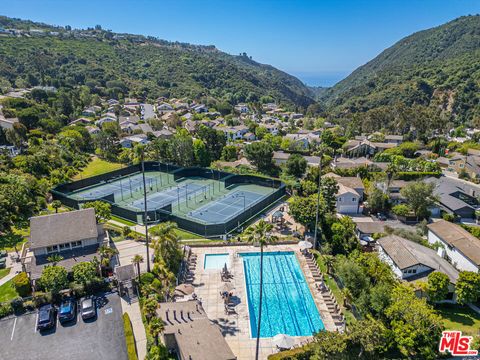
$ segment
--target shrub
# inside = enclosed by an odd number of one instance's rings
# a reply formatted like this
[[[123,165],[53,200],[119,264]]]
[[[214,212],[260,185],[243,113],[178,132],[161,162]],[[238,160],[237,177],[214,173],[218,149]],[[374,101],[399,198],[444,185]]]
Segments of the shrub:
[[[21,297],[17,297],[13,299],[10,304],[11,304],[13,310],[16,314],[20,313],[24,311],[24,303],[22,298]]]
[[[155,280],[155,276],[151,273],[145,273],[140,275],[140,284],[142,285],[146,285],[150,284]]]
[[[442,219],[450,222],[455,222],[456,218],[454,214],[447,213],[443,213],[442,215]]]
[[[33,295],[33,302],[35,305],[35,307],[39,307],[44,304],[49,303],[52,301],[52,296],[50,293],[40,292],[35,292]]]
[[[0,306],[0,318],[6,317],[7,316],[13,314],[13,309],[11,305],[9,304],[5,304]]]
[[[25,309],[25,310],[30,311],[34,309],[35,308],[35,304],[33,300],[28,300],[24,302],[23,305]]]
[[[124,313],[123,315],[124,329],[127,349],[128,359],[131,360],[138,360],[135,343],[135,339],[134,336],[131,322],[128,313]]]
[[[401,204],[394,206],[392,209],[393,213],[398,216],[408,216],[410,213],[411,215],[411,210],[407,205],[403,204]]]
[[[21,297],[25,297],[30,296],[31,292],[31,290],[30,281],[26,272],[21,272],[12,279],[13,284],[17,292]]]
[[[88,294],[93,294],[102,291],[107,291],[109,286],[102,278],[95,278],[85,284],[85,292]]]
[[[83,284],[75,282],[71,282],[69,286],[75,296],[78,298],[82,297],[86,295],[85,287]]]

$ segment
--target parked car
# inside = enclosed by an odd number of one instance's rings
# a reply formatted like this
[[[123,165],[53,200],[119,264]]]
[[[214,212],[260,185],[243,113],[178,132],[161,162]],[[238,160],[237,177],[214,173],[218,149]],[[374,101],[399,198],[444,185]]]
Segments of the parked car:
[[[77,313],[76,308],[77,310],[76,302],[75,300],[71,298],[67,298],[62,301],[59,310],[59,322],[64,323],[72,320],[75,319]]]
[[[96,316],[96,312],[95,299],[92,297],[81,298],[81,315],[84,320],[92,318]]]
[[[0,258],[4,258],[7,257],[8,254],[6,250],[1,250],[0,253]]]
[[[56,322],[56,311],[55,307],[51,304],[48,304],[41,306],[38,311],[37,330],[41,331],[44,330],[50,329],[54,327]]]

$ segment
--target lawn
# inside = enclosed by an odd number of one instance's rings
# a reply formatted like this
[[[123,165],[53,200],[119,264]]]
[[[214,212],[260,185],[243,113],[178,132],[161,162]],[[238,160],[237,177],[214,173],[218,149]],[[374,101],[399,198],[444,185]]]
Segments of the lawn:
[[[175,231],[180,240],[195,239],[203,239],[208,240],[203,237],[199,235],[193,233],[180,229],[176,229]]]
[[[78,180],[109,172],[122,168],[123,164],[119,163],[115,163],[100,159],[101,158],[94,157],[82,171],[73,178],[73,180]]]
[[[9,301],[13,299],[18,296],[19,296],[14,287],[13,286],[12,280],[10,280],[4,284],[0,286],[0,303]]]
[[[446,330],[461,330],[464,334],[473,335],[478,335],[480,327],[480,315],[469,308],[470,307],[451,304],[446,304],[435,307],[441,317],[443,318]]]
[[[0,279],[6,276],[10,273],[10,268],[6,268],[4,269],[0,269]]]
[[[137,224],[131,221],[118,217],[119,216],[112,215],[111,218],[111,220],[115,221],[127,226],[133,226],[137,225]]]

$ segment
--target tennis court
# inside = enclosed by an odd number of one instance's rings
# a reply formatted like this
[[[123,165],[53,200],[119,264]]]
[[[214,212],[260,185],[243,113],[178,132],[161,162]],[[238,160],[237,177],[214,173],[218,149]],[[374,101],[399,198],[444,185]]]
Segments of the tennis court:
[[[196,200],[196,196],[204,194],[205,198],[209,189],[207,185],[202,185],[195,183],[189,183],[180,185],[167,190],[147,195],[147,210],[156,210],[161,208],[170,204],[176,205],[180,202],[188,203],[189,200],[194,201]],[[139,199],[130,203],[131,207],[141,210],[144,210],[144,199]]]
[[[224,197],[200,207],[195,210],[188,213],[191,218],[197,219],[207,223],[218,223],[225,222],[243,212],[264,197],[266,195],[248,191],[237,190],[232,192]]]

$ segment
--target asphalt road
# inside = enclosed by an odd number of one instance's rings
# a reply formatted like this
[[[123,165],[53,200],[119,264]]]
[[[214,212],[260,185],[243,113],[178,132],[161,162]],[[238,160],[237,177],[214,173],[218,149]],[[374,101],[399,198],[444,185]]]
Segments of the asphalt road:
[[[50,331],[40,332],[36,330],[37,313],[34,313],[0,321],[0,358],[12,360],[20,359],[51,360],[83,360],[88,359],[111,360],[128,360],[126,348],[120,299],[117,294],[110,294],[97,303],[97,319],[83,321],[78,313],[76,320],[62,326],[58,321],[56,327]]]

